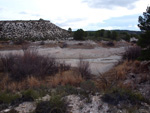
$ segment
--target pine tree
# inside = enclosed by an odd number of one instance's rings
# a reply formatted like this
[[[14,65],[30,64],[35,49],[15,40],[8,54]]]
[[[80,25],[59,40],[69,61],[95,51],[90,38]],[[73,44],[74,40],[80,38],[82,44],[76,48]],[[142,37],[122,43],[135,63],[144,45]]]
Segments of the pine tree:
[[[148,5],[146,12],[143,12],[143,16],[145,17],[139,16],[139,22],[138,27],[141,29],[142,33],[140,38],[138,42],[138,45],[142,47],[143,48],[144,48],[142,52],[142,54],[141,59],[144,60],[150,60],[150,8]]]

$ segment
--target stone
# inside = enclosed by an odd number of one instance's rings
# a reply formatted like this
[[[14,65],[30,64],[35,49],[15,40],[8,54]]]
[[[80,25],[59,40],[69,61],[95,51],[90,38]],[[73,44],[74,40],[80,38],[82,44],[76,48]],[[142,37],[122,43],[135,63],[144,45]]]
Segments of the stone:
[[[20,113],[29,113],[33,112],[36,108],[36,106],[35,102],[25,102],[21,104],[17,107],[14,109]]]

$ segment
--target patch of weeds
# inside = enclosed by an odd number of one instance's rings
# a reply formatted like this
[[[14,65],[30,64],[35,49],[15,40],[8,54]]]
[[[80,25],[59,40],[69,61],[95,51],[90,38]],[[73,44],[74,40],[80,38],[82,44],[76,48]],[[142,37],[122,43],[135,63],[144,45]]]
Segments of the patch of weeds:
[[[11,102],[11,105],[14,106],[18,106],[20,103],[28,101],[29,103],[29,101],[33,101],[38,98],[43,96],[44,94],[42,92],[30,89],[23,91],[21,93],[22,96],[21,97],[16,99]]]
[[[7,104],[9,104],[13,101],[20,97],[20,95],[7,92],[0,92],[0,104],[4,104],[2,103]]]
[[[90,93],[95,93],[97,90],[96,86],[94,82],[90,80],[82,82],[80,86],[81,88],[81,89],[85,90]]]
[[[136,104],[140,104],[141,101],[145,101],[144,97],[139,93],[135,93],[129,90],[122,89],[118,88],[114,88],[111,90],[106,92],[102,97],[102,99],[103,101],[113,105],[117,105],[121,103],[124,104],[132,104],[132,105]]]
[[[33,101],[39,97],[40,97],[39,91],[38,93],[37,91],[30,89],[27,90],[22,92],[22,97],[27,101]]]
[[[9,92],[0,92],[0,111],[4,109],[8,108],[8,107],[10,104],[11,103],[15,100],[16,100],[21,97],[19,96],[21,95],[11,93]]]
[[[63,96],[64,97],[65,96],[74,94],[75,95],[79,95],[81,99],[81,100],[85,100],[87,103],[91,103],[91,99],[90,94],[94,93],[95,92],[92,92],[97,90],[93,89],[93,91],[91,91],[92,89],[91,88],[95,88],[95,85],[92,83],[94,82],[89,81],[88,82],[84,82],[81,88],[77,88],[69,85],[64,86],[60,86],[56,88],[56,92],[52,94],[57,94]],[[85,85],[87,84],[85,83],[90,84],[90,83],[92,84],[88,86],[90,87],[88,89]],[[92,86],[94,85],[94,87]]]
[[[64,86],[58,86],[56,89],[56,93],[63,96],[74,94],[78,94],[79,92],[80,91],[76,88],[72,86],[68,85]]]
[[[43,101],[39,103],[38,104],[35,111],[37,112],[35,113],[66,113],[67,111],[67,104],[63,98],[61,96],[57,95],[52,95],[50,101],[47,101],[43,102]]]

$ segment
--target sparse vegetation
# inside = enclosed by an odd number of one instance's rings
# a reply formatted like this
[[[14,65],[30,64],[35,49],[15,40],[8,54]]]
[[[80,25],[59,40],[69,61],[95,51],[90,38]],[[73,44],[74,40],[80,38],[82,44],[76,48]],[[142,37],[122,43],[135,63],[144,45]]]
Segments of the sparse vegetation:
[[[123,55],[123,60],[135,60],[139,58],[141,54],[141,48],[137,46],[132,46],[134,47],[130,47],[126,48],[126,50],[124,54]]]
[[[66,113],[67,111],[67,104],[63,98],[58,95],[53,95],[50,100],[51,101],[43,101],[39,103],[38,104],[35,111],[37,112],[35,113]]]
[[[0,103],[3,104],[10,104],[10,103],[18,98],[20,98],[20,95],[11,93],[9,92],[4,91],[3,93],[1,90],[0,95]]]
[[[140,104],[141,101],[145,101],[144,97],[140,94],[139,93],[135,93],[129,90],[117,88],[113,89],[112,89],[107,92],[102,96],[102,100],[110,104],[116,105],[121,104],[130,104],[134,105],[136,104]]]
[[[19,81],[24,79],[28,77],[34,76],[38,78],[45,77],[47,75],[51,76],[58,72],[59,68],[58,64],[57,63],[54,58],[45,57],[38,55],[37,51],[35,50],[25,50],[23,54],[24,55],[15,55],[11,54],[3,56],[1,56],[1,60],[3,64],[4,68],[5,71],[9,73],[10,74],[8,74],[10,78],[16,81]]]
[[[83,60],[81,57],[80,60],[78,64],[77,69],[78,73],[85,79],[87,80],[91,78],[91,73],[90,66],[88,61],[83,61]]]

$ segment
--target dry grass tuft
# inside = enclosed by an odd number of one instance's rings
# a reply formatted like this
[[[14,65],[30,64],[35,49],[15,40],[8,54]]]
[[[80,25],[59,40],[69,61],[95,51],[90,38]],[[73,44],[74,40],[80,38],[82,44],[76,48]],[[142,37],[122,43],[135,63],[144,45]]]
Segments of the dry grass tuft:
[[[54,87],[58,86],[59,85],[69,85],[67,84],[72,85],[77,85],[83,81],[83,78],[82,77],[75,74],[74,73],[73,71],[66,71],[61,74],[58,74],[52,77],[50,77],[49,81],[48,81],[51,86]]]

